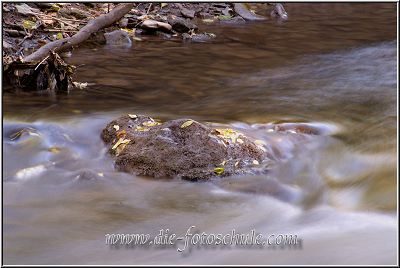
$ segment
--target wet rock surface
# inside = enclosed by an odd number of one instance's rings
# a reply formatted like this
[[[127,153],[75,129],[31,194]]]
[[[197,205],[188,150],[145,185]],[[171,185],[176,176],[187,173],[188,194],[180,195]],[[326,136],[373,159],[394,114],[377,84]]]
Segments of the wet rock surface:
[[[132,41],[131,41],[129,36],[128,33],[122,30],[117,30],[107,33],[105,33],[104,36],[106,40],[106,44],[109,45],[124,45],[128,46],[131,45]]]
[[[149,117],[132,115],[124,115],[109,123],[101,133],[101,137],[109,148],[109,152],[115,159],[115,165],[118,170],[134,174],[162,178],[172,178],[176,177],[192,181],[205,180],[218,176],[227,176],[235,174],[254,174],[261,163],[267,157],[263,148],[258,145],[244,135],[231,129],[216,129],[204,124],[188,119],[179,119],[160,123]]]

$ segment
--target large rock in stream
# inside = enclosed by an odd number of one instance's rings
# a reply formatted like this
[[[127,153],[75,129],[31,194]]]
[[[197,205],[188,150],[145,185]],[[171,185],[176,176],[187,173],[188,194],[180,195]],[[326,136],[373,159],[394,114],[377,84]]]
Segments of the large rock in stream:
[[[115,165],[118,170],[134,174],[155,177],[176,177],[188,180],[206,180],[213,177],[253,173],[254,169],[267,157],[262,147],[244,135],[231,129],[217,129],[190,119],[183,119],[173,120],[161,123],[147,116],[124,115],[109,123],[102,132],[101,137],[109,147],[109,152],[115,159]]]

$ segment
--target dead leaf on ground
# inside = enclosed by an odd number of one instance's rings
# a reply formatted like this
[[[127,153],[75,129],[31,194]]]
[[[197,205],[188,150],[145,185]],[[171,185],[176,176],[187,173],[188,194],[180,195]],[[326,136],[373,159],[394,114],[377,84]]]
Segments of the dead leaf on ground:
[[[37,28],[36,24],[37,23],[29,20],[24,20],[23,23],[23,27],[26,29],[30,30],[35,29]]]

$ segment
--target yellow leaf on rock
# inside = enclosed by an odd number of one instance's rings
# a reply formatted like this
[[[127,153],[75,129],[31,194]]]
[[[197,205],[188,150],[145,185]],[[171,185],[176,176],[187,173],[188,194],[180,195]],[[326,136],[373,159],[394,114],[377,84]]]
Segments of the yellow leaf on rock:
[[[124,130],[120,130],[122,131],[118,131],[116,136],[118,137],[116,138],[124,138],[126,135],[126,131]]]
[[[146,128],[141,126],[137,126],[135,130],[137,131],[141,131],[141,132],[145,131],[149,131],[149,128]]]
[[[148,122],[143,122],[142,125],[147,127],[151,127],[159,125],[161,125],[161,123],[154,121],[146,121]]]
[[[224,173],[224,168],[222,167],[218,167],[214,168],[214,173],[218,175],[220,175]]]
[[[112,148],[112,150],[114,150],[119,146],[122,144],[127,144],[131,141],[128,139],[126,139],[120,138]]]
[[[194,121],[193,120],[189,120],[185,122],[181,125],[181,128],[185,128],[188,127],[193,124]]]
[[[217,135],[218,136],[224,139],[225,141],[230,140],[233,142],[231,143],[236,143],[237,139],[238,141],[239,136],[243,136],[244,135],[231,129],[216,129]],[[240,139],[239,143],[243,143],[243,141],[244,140]]]
[[[115,151],[116,151],[116,156],[117,156],[123,151],[127,144],[121,144],[121,145],[117,147]]]
[[[58,32],[56,36],[58,40],[63,39],[63,36],[61,32],[59,34]]]

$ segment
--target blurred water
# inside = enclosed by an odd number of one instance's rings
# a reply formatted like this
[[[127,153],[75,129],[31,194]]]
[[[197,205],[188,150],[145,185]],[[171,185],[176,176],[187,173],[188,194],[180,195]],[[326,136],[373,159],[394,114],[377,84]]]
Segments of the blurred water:
[[[136,42],[131,49],[85,48],[74,51],[71,62],[80,66],[75,80],[94,84],[87,89],[53,97],[24,93],[3,93],[3,159],[4,259],[6,264],[307,264],[396,264],[397,211],[397,156],[396,27],[396,4],[286,4],[290,20],[280,24],[270,21],[239,26],[201,26],[206,32],[215,32],[219,38],[212,44],[183,44],[171,42]],[[154,180],[113,171],[113,163],[99,137],[100,130],[115,116],[127,113],[146,114],[164,120],[185,117],[237,129],[252,137],[266,142],[274,157],[268,175],[234,177],[202,183],[193,183],[177,180]],[[253,228],[262,233],[293,233],[302,238],[302,249],[230,249],[196,249],[188,256],[183,256],[174,249],[111,249],[105,245],[104,234],[109,233],[157,233],[160,228],[168,228],[182,235],[192,224],[202,231],[227,233],[232,229],[248,233]],[[268,132],[272,124],[284,122],[306,123],[318,131],[320,135]],[[14,132],[30,127],[20,138],[12,139]]]

